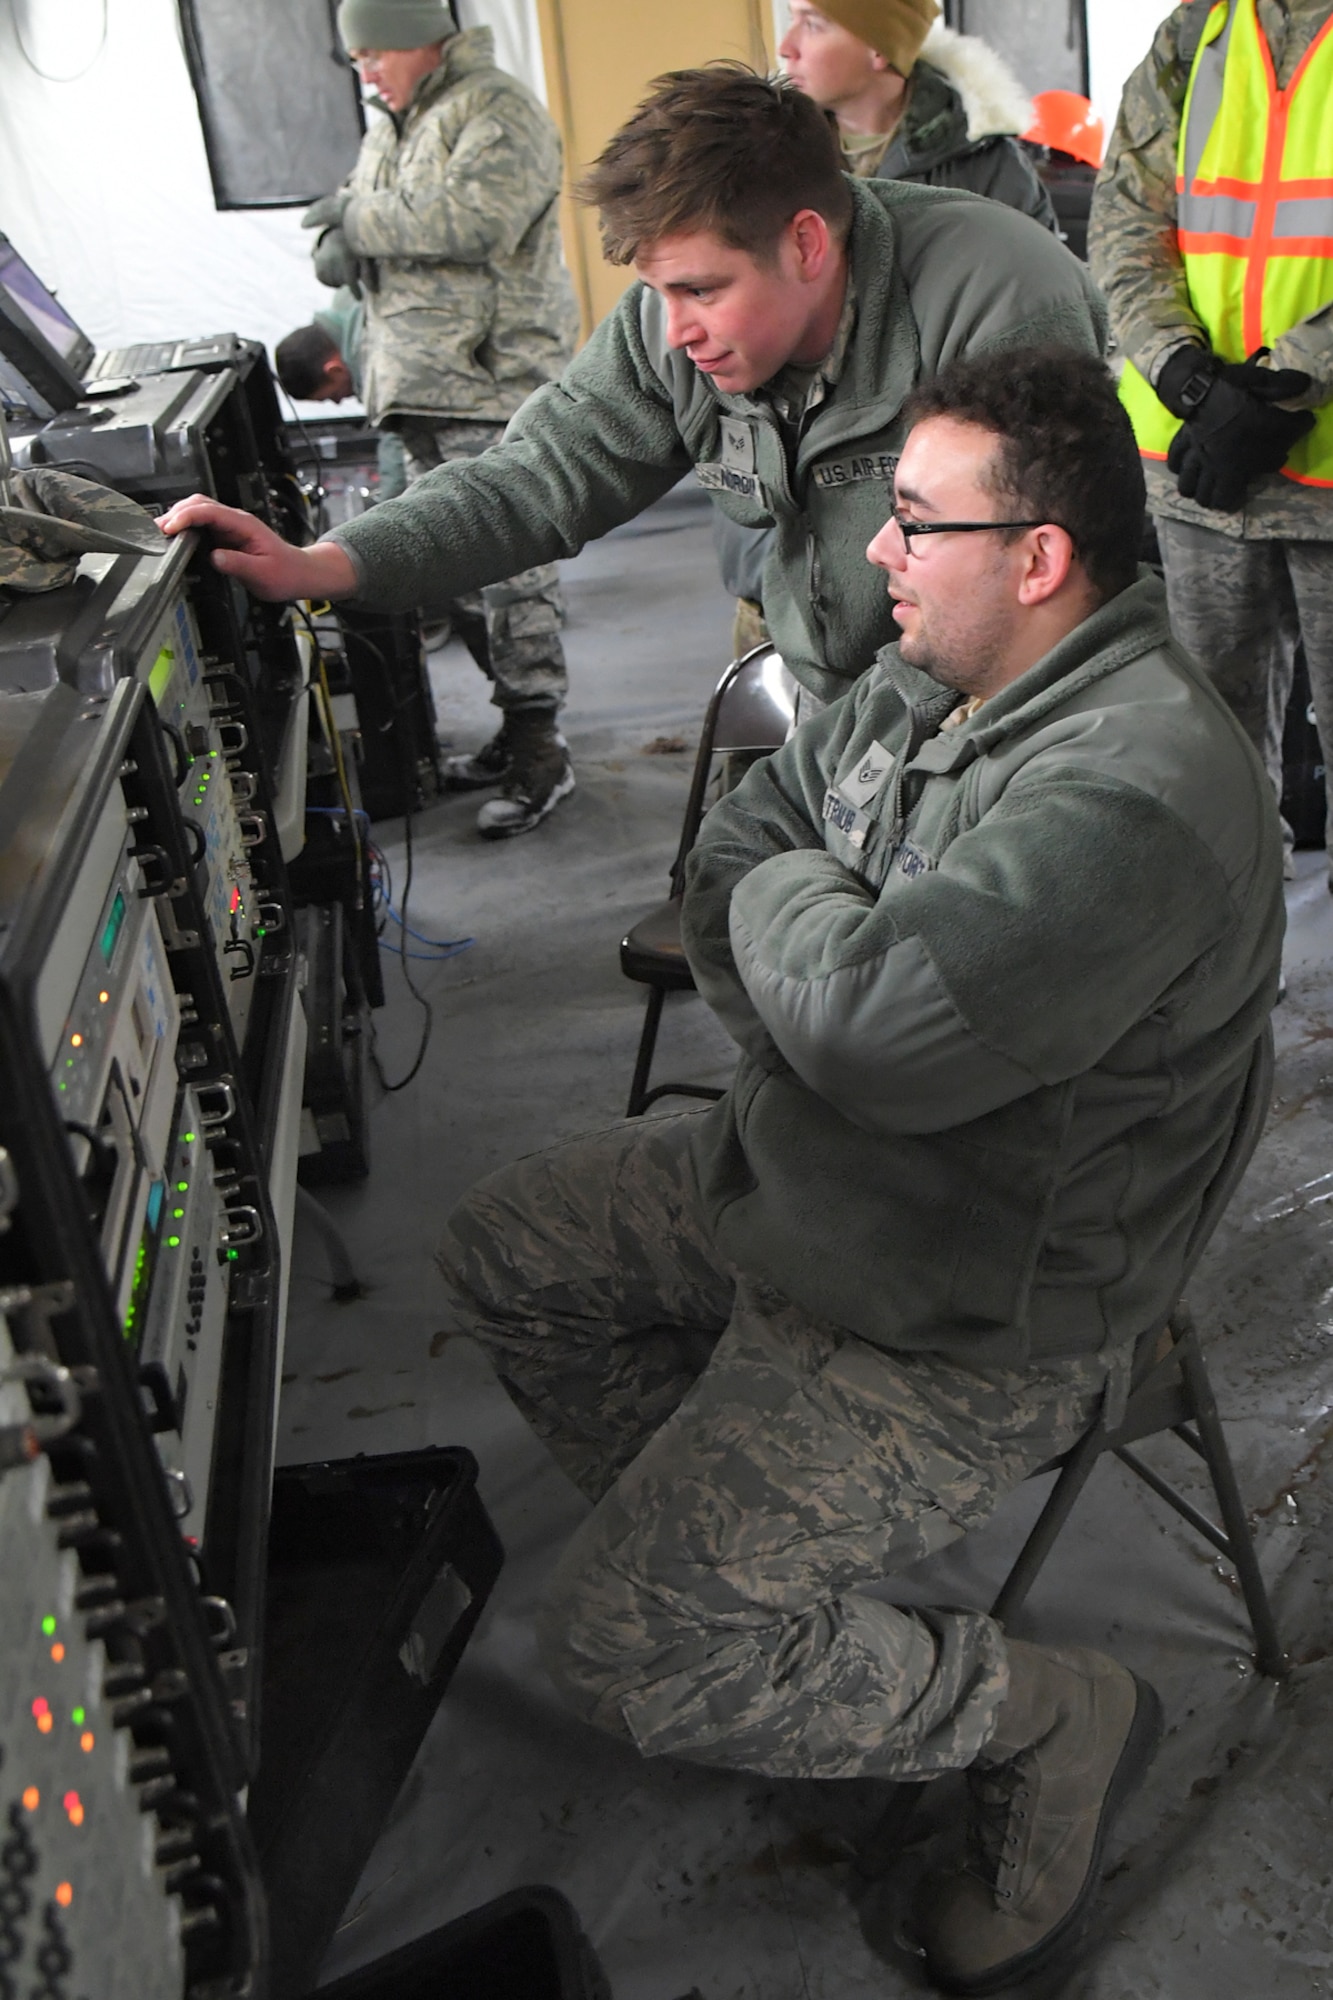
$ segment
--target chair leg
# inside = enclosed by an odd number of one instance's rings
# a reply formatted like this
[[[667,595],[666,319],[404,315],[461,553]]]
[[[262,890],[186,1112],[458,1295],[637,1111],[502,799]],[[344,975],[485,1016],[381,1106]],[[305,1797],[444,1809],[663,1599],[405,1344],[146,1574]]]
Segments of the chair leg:
[[[1105,1433],[1099,1423],[1085,1433],[1068,1454],[1049,1497],[991,1607],[991,1615],[1005,1627],[1022,1606],[1082,1490],[1106,1446]]]
[[[647,1100],[647,1083],[653,1057],[665,995],[665,988],[652,984],[649,988],[643,1026],[638,1049],[626,1116],[632,1118],[642,1114]]]
[[[1238,1576],[1255,1637],[1257,1666],[1262,1674],[1281,1679],[1289,1665],[1279,1637],[1266,1586],[1263,1581],[1250,1528],[1203,1357],[1192,1321],[1187,1323],[1179,1335],[1177,1347],[1181,1367],[1230,1547],[1230,1556]]]

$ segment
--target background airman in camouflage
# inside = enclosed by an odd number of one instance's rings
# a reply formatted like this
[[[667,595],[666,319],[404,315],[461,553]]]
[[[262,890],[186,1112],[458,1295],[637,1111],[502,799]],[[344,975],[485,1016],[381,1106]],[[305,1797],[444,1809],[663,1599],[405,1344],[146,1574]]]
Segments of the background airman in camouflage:
[[[1155,519],[1166,571],[1172,626],[1235,710],[1281,794],[1281,735],[1297,646],[1304,643],[1325,762],[1333,748],[1333,487],[1299,483],[1275,468],[1206,504],[1179,489],[1177,474],[1159,457],[1144,457],[1150,509]],[[1173,357],[1212,350],[1215,333],[1191,290],[1178,239],[1177,156],[1187,91],[1204,34],[1217,11],[1202,0],[1177,7],[1160,26],[1145,60],[1128,80],[1093,202],[1089,234],[1090,266],[1105,295],[1120,352],[1168,401]],[[1333,299],[1274,338],[1267,369],[1299,371],[1309,382],[1281,398],[1283,410],[1320,410],[1333,401]],[[1286,92],[1333,13],[1329,0],[1235,0],[1253,11],[1269,50],[1277,89]],[[1320,172],[1333,179],[1333,127],[1324,120],[1328,151]]]
[[[342,0],[339,31],[387,115],[373,120],[345,189],[313,205],[305,223],[319,230],[314,263],[325,283],[359,283],[365,298],[364,397],[370,421],[401,435],[411,477],[492,445],[529,393],[559,375],[574,348],[578,317],[561,252],[558,213],[563,151],[555,125],[529,90],[495,66],[493,36],[487,27],[459,32],[442,0]],[[479,814],[478,830],[492,839],[527,831],[574,788],[573,771],[555,720],[568,688],[559,632],[564,610],[555,565],[546,563],[461,599],[422,608],[446,613],[491,682],[503,727],[479,752],[446,759],[446,781],[459,790],[502,786]]]

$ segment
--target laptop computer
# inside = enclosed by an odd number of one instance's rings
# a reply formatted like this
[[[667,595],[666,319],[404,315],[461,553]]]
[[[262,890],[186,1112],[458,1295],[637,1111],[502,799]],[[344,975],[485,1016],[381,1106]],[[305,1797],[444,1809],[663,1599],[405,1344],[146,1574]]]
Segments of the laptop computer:
[[[129,391],[141,377],[181,371],[213,372],[226,367],[243,367],[263,351],[260,344],[229,333],[197,338],[139,343],[101,352],[0,231],[0,394],[44,421],[76,406],[90,395],[104,397]]]

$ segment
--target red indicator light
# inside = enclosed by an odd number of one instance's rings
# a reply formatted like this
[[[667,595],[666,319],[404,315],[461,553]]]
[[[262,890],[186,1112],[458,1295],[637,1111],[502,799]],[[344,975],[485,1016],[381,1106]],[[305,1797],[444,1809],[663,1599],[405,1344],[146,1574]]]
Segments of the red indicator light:
[[[27,1786],[22,1795],[22,1805],[27,1812],[35,1812],[40,1804],[40,1792],[36,1786]]]
[[[74,1894],[71,1882],[63,1881],[57,1885],[54,1894],[54,1899],[61,1908],[68,1908],[72,1903]]]
[[[231,897],[229,909],[231,914],[234,914],[240,906],[241,900],[241,894],[238,886],[234,886],[231,893]]]
[[[48,1733],[52,1730],[54,1721],[49,1704],[43,1697],[36,1697],[31,1704],[31,1711],[39,1731],[44,1734]]]
[[[71,1790],[64,1795],[62,1803],[72,1824],[77,1827],[82,1825],[85,1815],[85,1810],[77,1791]]]

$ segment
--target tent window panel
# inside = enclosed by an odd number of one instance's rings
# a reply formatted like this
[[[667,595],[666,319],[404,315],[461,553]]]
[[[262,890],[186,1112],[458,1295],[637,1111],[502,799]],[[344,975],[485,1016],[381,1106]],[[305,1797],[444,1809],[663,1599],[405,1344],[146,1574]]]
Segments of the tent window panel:
[[[962,33],[979,37],[997,51],[1010,65],[1030,93],[1062,88],[1085,95],[1089,92],[1085,0],[945,0],[946,24]]]
[[[364,129],[359,84],[338,42],[333,0],[177,0],[186,54],[200,113],[216,206],[219,210],[290,206],[306,203],[339,187],[354,163]]]

